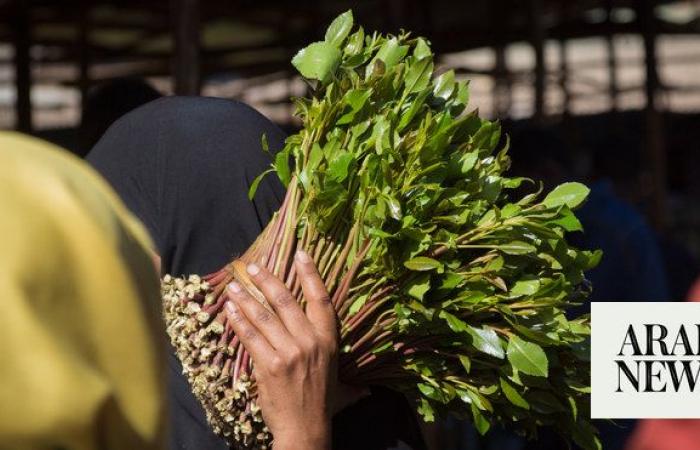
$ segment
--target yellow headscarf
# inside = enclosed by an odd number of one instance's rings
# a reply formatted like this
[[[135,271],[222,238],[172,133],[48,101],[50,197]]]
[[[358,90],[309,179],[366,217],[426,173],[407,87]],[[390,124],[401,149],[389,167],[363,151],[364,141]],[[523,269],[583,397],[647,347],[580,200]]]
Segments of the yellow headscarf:
[[[157,276],[147,249],[152,248],[145,232],[106,184],[82,161],[44,142],[13,133],[0,133],[0,449],[16,450],[33,449],[91,450],[96,449],[159,449],[163,447],[165,409],[160,314]]]

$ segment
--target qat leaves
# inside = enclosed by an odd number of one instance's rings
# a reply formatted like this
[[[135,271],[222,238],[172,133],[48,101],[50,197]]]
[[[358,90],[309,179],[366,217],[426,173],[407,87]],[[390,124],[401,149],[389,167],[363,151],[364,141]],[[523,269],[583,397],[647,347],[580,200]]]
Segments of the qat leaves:
[[[324,41],[325,42],[316,42],[311,44],[298,52],[292,60],[292,63],[305,78],[318,80],[325,84],[330,80],[339,64],[342,55],[339,49],[332,44]]]
[[[336,47],[340,47],[345,39],[351,31],[353,24],[353,15],[351,9],[339,15],[336,19],[335,18],[328,28],[325,35],[325,42],[330,44]]]
[[[542,348],[538,345],[524,340],[515,335],[510,338],[507,350],[507,355],[508,359],[515,369],[528,375],[539,377],[548,377],[548,360],[546,355]]]
[[[503,359],[505,355],[499,337],[493,329],[489,328],[475,328],[470,326],[467,331],[472,338],[472,346],[473,346],[480,351],[496,358]]]
[[[509,171],[508,139],[502,136],[500,124],[480,118],[469,100],[468,84],[450,71],[435,76],[434,57],[427,40],[404,32],[395,36],[363,32],[346,12],[335,20],[328,29],[323,42],[310,45],[293,63],[312,84],[311,97],[294,100],[303,128],[287,140],[283,156],[276,156],[274,168],[285,184],[296,182],[304,199],[296,214],[322,233],[334,233],[340,245],[352,226],[359,231],[340,273],[347,270],[364,238],[371,243],[360,268],[361,284],[352,286],[345,309],[351,318],[366,313],[380,291],[382,303],[359,324],[363,333],[379,322],[386,324],[387,339],[364,346],[388,371],[404,376],[402,386],[428,421],[450,409],[464,415],[472,407],[472,420],[482,433],[498,421],[531,434],[540,425],[552,426],[595,449],[595,438],[585,418],[589,369],[585,351],[590,332],[588,317],[566,320],[565,309],[587,297],[583,273],[598,263],[601,253],[576,249],[565,240],[566,233],[583,228],[573,211],[584,202],[589,189],[577,183],[565,183],[543,197],[538,179],[532,182]],[[402,351],[402,338],[418,339],[436,337],[422,352],[414,353],[420,346]],[[563,405],[578,415],[550,413]],[[349,343],[359,338],[345,329]]]
[[[427,257],[417,257],[404,262],[404,266],[409,269],[415,271],[422,271],[441,270],[443,266],[440,262],[434,259]]]
[[[432,74],[433,64],[432,59],[428,57],[423,58],[411,63],[405,81],[405,93],[408,94],[424,90],[427,86],[430,80]]]
[[[518,407],[526,409],[530,409],[530,405],[520,394],[517,389],[507,382],[505,379],[501,378],[500,383],[501,389],[506,398],[512,403]]]
[[[542,203],[549,208],[554,208],[566,205],[569,208],[574,209],[581,205],[585,200],[590,192],[589,188],[582,184],[574,182],[567,182],[558,186],[546,196]]]

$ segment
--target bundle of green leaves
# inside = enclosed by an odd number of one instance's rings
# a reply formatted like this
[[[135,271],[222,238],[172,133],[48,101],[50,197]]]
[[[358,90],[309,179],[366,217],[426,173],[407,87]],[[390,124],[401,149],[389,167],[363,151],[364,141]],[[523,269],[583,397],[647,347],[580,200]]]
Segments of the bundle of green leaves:
[[[230,328],[222,311],[226,284],[235,279],[260,299],[241,267],[252,261],[265,265],[282,279],[303,306],[304,300],[292,261],[293,250],[303,247],[314,259],[328,288],[341,323],[340,381],[356,385],[382,385],[404,392],[427,422],[446,412],[470,418],[482,434],[497,422],[533,436],[539,426],[550,425],[586,449],[600,448],[589,418],[589,317],[567,318],[566,309],[586,299],[587,285],[583,272],[597,265],[601,253],[576,249],[566,242],[565,233],[582,229],[572,210],[583,203],[589,190],[579,183],[564,183],[544,196],[533,181],[508,175],[509,157],[498,124],[481,118],[467,108],[468,86],[449,71],[436,76],[429,42],[406,33],[389,37],[355,28],[349,11],[334,19],[323,40],[301,50],[291,62],[311,85],[311,96],[294,100],[303,129],[288,138],[271,169],[288,188],[284,203],[267,228],[245,254],[213,275],[184,278],[164,277],[163,294],[169,334],[196,396],[202,401],[214,429],[240,448],[268,448],[271,438],[255,403],[255,365]],[[250,187],[253,196],[260,177]]]

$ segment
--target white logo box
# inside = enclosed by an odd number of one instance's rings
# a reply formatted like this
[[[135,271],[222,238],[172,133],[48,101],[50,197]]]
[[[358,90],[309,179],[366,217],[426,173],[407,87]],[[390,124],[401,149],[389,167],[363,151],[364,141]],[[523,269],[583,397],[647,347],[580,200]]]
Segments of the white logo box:
[[[679,302],[593,302],[592,307],[591,334],[591,418],[700,418],[700,329],[700,303]],[[665,351],[676,355],[664,355],[662,342],[666,345]],[[648,334],[653,339],[648,350]],[[662,339],[664,327],[667,335]],[[636,349],[634,336],[638,345]]]

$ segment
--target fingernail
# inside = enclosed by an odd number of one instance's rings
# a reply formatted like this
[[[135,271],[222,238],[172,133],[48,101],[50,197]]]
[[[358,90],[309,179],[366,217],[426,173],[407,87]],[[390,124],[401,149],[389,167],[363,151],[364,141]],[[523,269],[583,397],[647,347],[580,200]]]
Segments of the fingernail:
[[[260,270],[259,266],[254,263],[252,263],[248,265],[246,269],[249,274],[253,276],[257,275],[260,271]]]
[[[231,282],[228,286],[229,290],[233,292],[233,293],[237,293],[241,292],[241,288],[239,284],[238,283],[234,281],[235,282]]]
[[[227,301],[224,306],[225,308],[227,313],[231,315],[237,314],[238,310],[235,304],[231,301]]]
[[[307,263],[311,262],[311,260],[310,256],[306,252],[302,250],[298,250],[295,255],[296,259],[301,262],[303,263]]]

